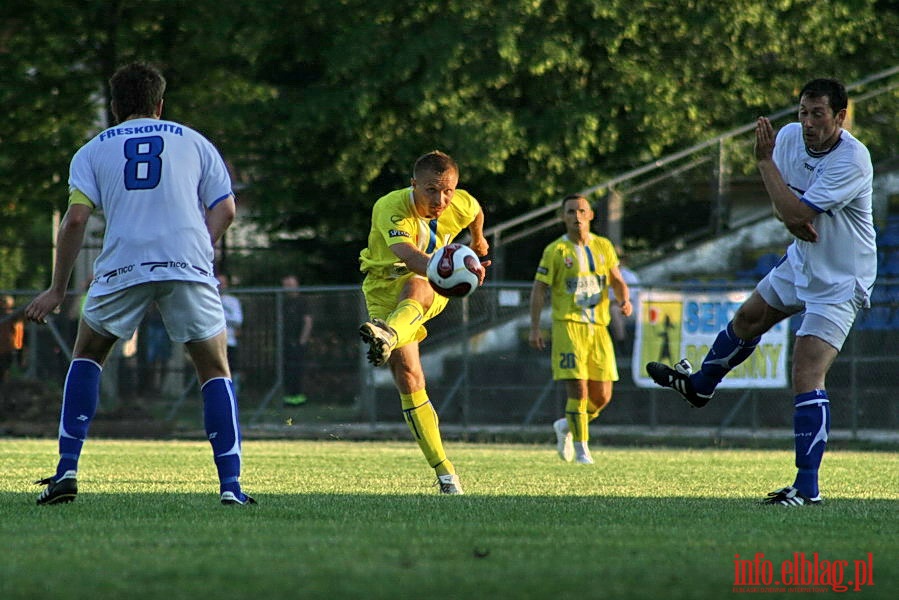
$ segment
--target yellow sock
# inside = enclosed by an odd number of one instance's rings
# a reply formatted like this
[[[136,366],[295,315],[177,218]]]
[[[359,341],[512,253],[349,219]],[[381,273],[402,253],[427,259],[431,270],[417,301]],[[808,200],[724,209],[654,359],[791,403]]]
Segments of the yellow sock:
[[[587,399],[568,398],[566,405],[566,416],[573,441],[588,441],[589,435],[587,410]]]
[[[393,328],[397,334],[397,346],[402,346],[413,340],[423,321],[424,310],[421,304],[415,300],[411,299],[405,299],[399,303],[392,313],[386,319],[387,324]]]
[[[424,389],[408,394],[400,394],[404,418],[427,461],[430,466],[436,470],[437,475],[455,474],[454,466],[447,458],[444,450],[440,434],[438,417]]]

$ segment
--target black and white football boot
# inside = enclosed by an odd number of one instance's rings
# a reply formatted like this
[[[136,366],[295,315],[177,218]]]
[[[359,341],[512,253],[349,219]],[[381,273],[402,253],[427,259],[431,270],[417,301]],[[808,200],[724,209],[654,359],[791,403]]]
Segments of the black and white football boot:
[[[651,362],[646,365],[646,370],[655,383],[663,387],[671,388],[679,393],[693,407],[700,408],[706,405],[712,398],[714,394],[701,394],[695,390],[690,378],[692,367],[687,359],[682,359],[673,367],[657,362]]]

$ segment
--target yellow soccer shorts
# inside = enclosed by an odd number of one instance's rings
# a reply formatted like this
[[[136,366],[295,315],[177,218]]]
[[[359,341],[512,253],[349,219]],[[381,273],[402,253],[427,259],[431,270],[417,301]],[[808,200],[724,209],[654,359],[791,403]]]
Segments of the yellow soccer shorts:
[[[552,339],[551,346],[553,379],[558,380],[572,379],[600,381],[617,381],[619,378],[612,339],[606,326],[568,321],[554,320],[552,326]]]
[[[369,316],[387,320],[389,316],[396,308],[399,303],[399,299],[406,282],[412,277],[422,277],[411,272],[398,278],[392,279],[386,279],[366,276],[363,282],[362,289],[364,295]],[[428,335],[424,323],[440,314],[446,307],[449,299],[435,292],[431,307],[425,312],[421,326],[412,340],[420,342]]]

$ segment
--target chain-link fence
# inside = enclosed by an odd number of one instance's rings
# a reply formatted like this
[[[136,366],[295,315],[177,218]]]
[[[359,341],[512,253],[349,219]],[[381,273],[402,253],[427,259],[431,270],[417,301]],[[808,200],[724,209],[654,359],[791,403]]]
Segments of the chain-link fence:
[[[241,302],[244,318],[239,337],[239,360],[235,366],[243,421],[252,424],[314,423],[320,424],[401,422],[400,403],[387,369],[369,367],[357,330],[366,317],[363,298],[358,286],[304,287],[299,295],[279,288],[230,289]],[[551,380],[549,351],[539,352],[528,346],[530,283],[488,284],[466,300],[452,300],[444,313],[426,325],[430,334],[421,347],[429,394],[443,423],[465,428],[487,425],[527,426],[549,423],[563,413],[564,387]],[[856,432],[869,429],[899,432],[899,406],[894,399],[899,380],[899,354],[895,336],[899,333],[899,280],[881,280],[877,286],[872,309],[861,313],[827,380],[835,428]],[[100,413],[135,414],[146,420],[175,424],[188,418],[195,428],[201,405],[192,367],[184,349],[158,336],[149,317],[132,340],[119,342],[104,370]],[[620,381],[616,383],[613,402],[600,418],[608,425],[688,426],[759,429],[792,427],[791,393],[788,389],[754,388],[720,389],[712,403],[702,410],[691,410],[672,392],[633,383],[632,338],[616,340]],[[71,298],[66,309],[43,326],[25,324],[22,349],[15,350],[3,387],[1,422],[16,422],[22,410],[22,399],[12,401],[17,392],[39,386],[55,399],[55,408],[41,418],[53,426],[75,333],[78,298]],[[299,336],[297,310],[312,317],[311,337],[299,353],[288,345]],[[7,291],[21,307],[35,294]],[[690,293],[690,289],[672,284],[664,288],[671,293]],[[284,397],[301,395],[302,403],[285,404]],[[746,286],[733,285],[730,290],[746,290]]]

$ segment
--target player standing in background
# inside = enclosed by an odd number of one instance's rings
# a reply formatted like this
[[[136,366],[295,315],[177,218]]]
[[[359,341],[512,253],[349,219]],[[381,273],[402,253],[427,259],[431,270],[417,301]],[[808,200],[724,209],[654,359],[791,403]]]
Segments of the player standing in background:
[[[363,289],[370,320],[360,326],[360,336],[369,346],[368,359],[375,366],[388,365],[400,396],[404,418],[430,466],[435,469],[441,493],[463,494],[454,466],[445,455],[438,424],[438,418],[425,389],[425,378],[419,354],[419,344],[428,334],[423,324],[437,315],[446,307],[448,299],[435,293],[426,278],[427,262],[434,250],[452,241],[463,229],[468,228],[471,236],[471,247],[480,257],[487,254],[489,245],[483,233],[484,216],[478,201],[465,190],[457,190],[459,171],[454,159],[442,152],[434,151],[420,157],[415,163],[410,187],[394,191],[380,198],[373,207],[368,246],[360,254],[361,271],[365,274]],[[479,274],[479,284],[484,281],[486,260]]]
[[[235,202],[227,169],[216,148],[200,134],[180,124],[161,119],[166,81],[153,66],[134,62],[117,70],[110,80],[111,108],[119,124],[101,132],[76,152],[70,166],[68,209],[60,225],[51,286],[32,301],[24,313],[29,320],[40,323],[63,302],[75,260],[83,243],[86,224],[94,209],[105,212],[106,224],[102,251],[94,264],[95,277],[85,301],[63,394],[59,431],[59,461],[55,475],[37,482],[47,486],[36,500],[39,505],[69,502],[76,498],[78,460],[98,403],[102,365],[118,338],[130,339],[151,304],[156,302],[172,341],[185,343],[197,371],[204,400],[204,421],[219,475],[221,503],[241,505],[256,503],[240,489],[241,441],[237,400],[226,356],[225,318],[213,270],[214,245],[235,218]]]
[[[283,328],[281,356],[282,364],[283,405],[289,407],[296,407],[307,403],[307,397],[304,391],[306,368],[306,350],[310,343],[314,319],[305,297],[301,292],[299,278],[291,273],[281,278],[281,284],[285,291],[282,297],[282,318]]]
[[[540,324],[547,289],[551,294],[552,319],[551,350],[553,379],[565,381],[567,401],[564,416],[553,423],[557,438],[557,449],[562,460],[586,464],[594,464],[589,448],[589,424],[611,402],[613,383],[619,379],[613,344],[608,328],[611,319],[609,289],[613,289],[616,298],[622,299],[617,308],[626,317],[632,313],[629,290],[619,270],[619,261],[612,242],[589,231],[594,213],[587,199],[580,195],[569,195],[562,201],[561,210],[566,234],[550,243],[543,251],[531,292],[529,345],[541,351],[546,346]]]
[[[868,149],[842,127],[849,104],[845,87],[835,79],[815,79],[805,85],[800,94],[798,122],[786,125],[775,135],[769,119],[759,117],[756,127],[755,157],[774,212],[796,239],[789,246],[785,257],[762,279],[750,297],[739,308],[725,330],[719,333],[697,374],[685,359],[673,367],[652,361],[646,370],[657,384],[677,390],[693,407],[705,406],[726,374],[749,357],[765,332],[792,315],[804,312],[794,345],[792,367],[796,477],[792,485],[771,492],[763,502],[787,507],[820,504],[818,474],[830,428],[830,406],[825,384],[826,374],[839,353],[860,308],[870,306],[870,296],[876,276],[876,247],[872,213],[873,169]]]

